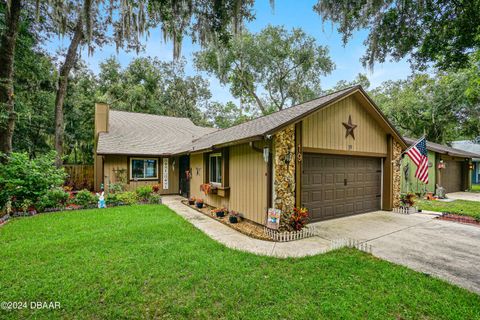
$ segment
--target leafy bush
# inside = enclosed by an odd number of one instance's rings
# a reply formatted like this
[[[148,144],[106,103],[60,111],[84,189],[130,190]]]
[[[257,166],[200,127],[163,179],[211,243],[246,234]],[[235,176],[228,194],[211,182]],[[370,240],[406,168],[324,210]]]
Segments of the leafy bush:
[[[53,188],[47,191],[47,193],[40,198],[36,204],[36,206],[37,210],[42,211],[47,208],[54,208],[63,207],[67,201],[70,195],[67,191],[66,193],[63,188],[57,187],[58,188]]]
[[[78,205],[86,207],[97,203],[97,196],[92,193],[88,190],[84,189],[77,193],[73,202]]]
[[[12,153],[5,164],[0,164],[0,207],[4,207],[6,203],[10,200],[14,208],[20,208],[22,204],[27,199],[35,204],[41,198],[51,189],[62,185],[66,176],[65,172],[63,168],[56,168],[54,164],[55,158],[55,152],[51,152],[47,154],[34,159],[29,159],[27,153]]]
[[[137,193],[133,192],[130,192],[126,191],[128,192],[119,193],[116,195],[118,200],[118,202],[120,202],[126,205],[131,205],[137,203],[138,198],[137,197]]]
[[[136,192],[137,194],[139,199],[144,200],[148,200],[148,199],[153,192],[153,190],[152,186],[148,185],[147,185],[136,188]]]
[[[308,222],[309,217],[308,210],[305,208],[294,208],[294,211],[290,217],[289,222],[289,227],[296,231],[303,229]]]
[[[120,193],[111,193],[111,192],[105,195],[105,202],[107,206],[115,206],[119,204],[118,195]]]
[[[125,190],[125,185],[122,183],[110,183],[108,189],[109,193],[117,193],[124,192]]]
[[[411,207],[415,205],[416,201],[416,197],[415,194],[411,193],[406,193],[408,194],[402,194],[401,197],[400,202],[401,202],[403,206],[407,207]]]
[[[149,196],[148,201],[151,204],[160,204],[161,202],[161,197],[160,195],[156,193],[153,193]]]

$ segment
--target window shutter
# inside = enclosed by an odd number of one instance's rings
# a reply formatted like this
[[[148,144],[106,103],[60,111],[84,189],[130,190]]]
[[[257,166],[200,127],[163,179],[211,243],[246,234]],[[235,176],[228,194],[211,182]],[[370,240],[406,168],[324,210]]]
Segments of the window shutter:
[[[229,187],[229,147],[227,147],[222,149],[222,187]]]

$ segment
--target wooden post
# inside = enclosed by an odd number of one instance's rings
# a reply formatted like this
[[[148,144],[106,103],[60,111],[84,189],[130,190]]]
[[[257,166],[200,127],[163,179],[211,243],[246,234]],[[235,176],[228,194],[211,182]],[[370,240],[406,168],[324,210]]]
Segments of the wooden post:
[[[392,164],[393,156],[393,138],[389,133],[387,136],[387,156],[384,162],[383,175],[383,199],[382,210],[392,210],[393,206],[393,162]]]

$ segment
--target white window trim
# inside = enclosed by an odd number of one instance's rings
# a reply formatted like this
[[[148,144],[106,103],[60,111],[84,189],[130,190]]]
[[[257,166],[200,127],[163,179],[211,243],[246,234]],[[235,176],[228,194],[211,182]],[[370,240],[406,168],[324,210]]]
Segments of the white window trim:
[[[215,157],[216,158],[220,157],[221,158],[223,157],[222,153],[215,153],[209,155],[209,164],[208,162],[209,175],[208,179],[210,184],[215,187],[220,187],[222,186],[222,182],[214,182],[210,181],[211,175],[211,159]],[[223,158],[221,161],[221,165],[220,172],[222,171],[223,167]],[[223,180],[223,176],[221,176],[222,181]]]
[[[130,168],[129,177],[131,181],[151,180],[158,180],[159,178],[159,158],[146,158],[136,157],[132,157],[131,159],[130,157],[130,162],[129,164]],[[156,162],[156,175],[155,177],[139,178],[134,178],[133,175],[133,166],[132,164],[133,160],[155,160]]]

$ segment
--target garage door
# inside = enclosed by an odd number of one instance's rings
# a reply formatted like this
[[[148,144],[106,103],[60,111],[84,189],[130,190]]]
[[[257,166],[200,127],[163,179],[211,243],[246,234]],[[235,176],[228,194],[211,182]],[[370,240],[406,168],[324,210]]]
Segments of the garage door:
[[[302,206],[308,208],[312,221],[317,221],[373,211],[381,209],[381,160],[378,158],[368,158],[345,156],[314,154],[305,154],[304,158],[302,180]]]
[[[463,177],[462,170],[463,162],[459,161],[445,161],[445,169],[442,169],[442,182],[443,186],[446,190],[447,193],[452,192],[462,191],[462,175]]]

